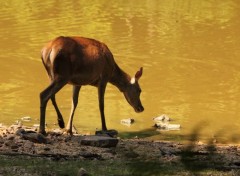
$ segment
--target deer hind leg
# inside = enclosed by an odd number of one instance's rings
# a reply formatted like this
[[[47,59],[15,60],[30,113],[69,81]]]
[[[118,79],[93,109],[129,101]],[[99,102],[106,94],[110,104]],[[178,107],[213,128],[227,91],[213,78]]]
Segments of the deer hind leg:
[[[54,96],[63,86],[67,84],[67,81],[65,80],[54,80],[45,90],[40,93],[40,125],[39,132],[43,134],[46,134],[45,129],[45,118],[46,108],[48,100]]]
[[[104,99],[105,91],[107,83],[102,81],[101,80],[98,86],[98,91],[99,107],[101,118],[102,126],[102,130],[104,131],[107,131],[106,123],[105,121],[104,106]]]
[[[72,134],[72,125],[74,113],[78,103],[78,99],[79,93],[81,86],[73,86],[73,90],[72,101],[72,106],[70,115],[66,130],[67,130],[67,134],[68,132],[71,136]]]
[[[58,123],[60,128],[64,128],[65,126],[63,118],[61,113],[56,102],[55,95],[56,94],[52,95],[51,100],[54,107],[56,111],[58,118]]]

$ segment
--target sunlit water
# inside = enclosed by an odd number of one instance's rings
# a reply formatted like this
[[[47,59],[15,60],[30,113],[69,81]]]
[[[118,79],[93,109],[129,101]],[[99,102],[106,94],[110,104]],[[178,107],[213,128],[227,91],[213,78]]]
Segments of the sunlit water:
[[[69,36],[83,36],[97,39],[107,44],[113,53],[116,61],[122,69],[132,75],[143,65],[144,70],[143,77],[139,80],[143,91],[141,98],[146,111],[137,115],[126,101],[118,89],[109,84],[107,88],[105,99],[105,111],[108,128],[116,129],[123,135],[129,137],[135,136],[180,141],[188,140],[192,134],[199,135],[199,140],[207,140],[216,139],[221,142],[240,142],[240,115],[239,110],[240,90],[240,37],[239,33],[240,25],[240,8],[238,0],[212,1],[192,0],[165,0],[161,1],[155,0],[110,1],[106,0],[97,1],[89,1],[85,0],[79,1],[23,1],[13,0],[0,2],[0,117],[0,122],[8,125],[25,116],[33,117],[30,122],[22,122],[26,125],[31,125],[39,123],[39,93],[48,86],[49,82],[40,58],[40,52],[43,45],[48,41],[60,35]],[[78,107],[75,114],[74,123],[79,132],[93,132],[101,126],[98,107],[97,88],[88,86],[81,89]],[[181,124],[182,128],[178,131],[156,131],[152,118],[165,113],[173,119],[172,124]],[[67,122],[71,105],[71,86],[67,86],[57,94],[57,100],[66,123]],[[56,119],[56,114],[50,102],[48,105],[46,121],[49,127],[55,127]],[[135,118],[135,123],[130,127],[121,125],[120,120],[125,118]]]

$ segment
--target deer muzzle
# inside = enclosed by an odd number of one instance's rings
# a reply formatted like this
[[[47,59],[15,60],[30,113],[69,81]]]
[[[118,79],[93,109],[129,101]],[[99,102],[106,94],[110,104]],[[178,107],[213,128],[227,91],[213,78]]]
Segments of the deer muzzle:
[[[139,113],[144,111],[144,107],[141,105],[135,108],[135,112]]]

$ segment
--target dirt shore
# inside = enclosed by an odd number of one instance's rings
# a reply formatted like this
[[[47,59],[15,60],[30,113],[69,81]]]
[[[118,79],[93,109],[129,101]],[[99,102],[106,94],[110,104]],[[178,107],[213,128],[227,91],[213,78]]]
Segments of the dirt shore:
[[[23,136],[19,135],[19,129],[28,130],[23,127],[14,127],[0,128],[0,155],[9,156],[21,156],[51,158],[56,160],[60,159],[71,160],[77,159],[84,160],[100,160],[104,161],[108,160],[121,161],[137,160],[143,162],[152,161],[167,164],[180,164],[186,168],[193,169],[204,169],[202,168],[223,171],[240,170],[240,145],[228,145],[206,144],[196,144],[194,141],[188,144],[183,144],[174,142],[156,141],[151,141],[143,139],[118,139],[119,141],[116,147],[105,148],[82,145],[80,142],[81,135],[77,135],[71,136],[63,134],[60,132],[49,132],[43,141],[38,141],[24,138]]]

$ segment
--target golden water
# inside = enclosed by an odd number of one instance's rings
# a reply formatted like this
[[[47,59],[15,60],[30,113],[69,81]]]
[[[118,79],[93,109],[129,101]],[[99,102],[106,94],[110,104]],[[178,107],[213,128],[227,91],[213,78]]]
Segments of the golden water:
[[[240,142],[240,91],[240,37],[239,33],[240,25],[240,6],[238,0],[213,1],[195,0],[161,0],[131,0],[107,1],[109,0],[53,1],[28,0],[24,1],[12,0],[10,1],[0,1],[0,123],[10,124],[24,116],[32,116],[31,122],[23,122],[28,126],[39,122],[39,94],[49,83],[40,59],[40,50],[46,42],[59,35],[70,36],[84,36],[97,39],[106,43],[114,54],[116,62],[127,72],[132,75],[143,65],[144,73],[140,81],[143,92],[141,97],[145,110],[142,114],[138,114],[128,105],[123,96],[114,86],[108,85],[105,98],[105,108],[107,127],[119,130],[123,135],[130,136],[150,137],[154,139],[181,140],[189,139],[189,135],[199,135],[200,140],[216,139],[221,142]],[[101,125],[99,114],[96,88],[88,86],[81,89],[79,100],[79,104],[75,114],[74,123],[80,132],[93,131]],[[152,118],[165,113],[175,120],[170,123],[181,124],[181,130],[177,131],[156,132],[153,126]],[[66,122],[70,111],[71,103],[71,87],[67,86],[57,94],[57,101]],[[56,122],[56,113],[49,102],[46,121],[51,128]],[[122,118],[134,118],[136,122],[130,127],[124,126],[119,123]]]

